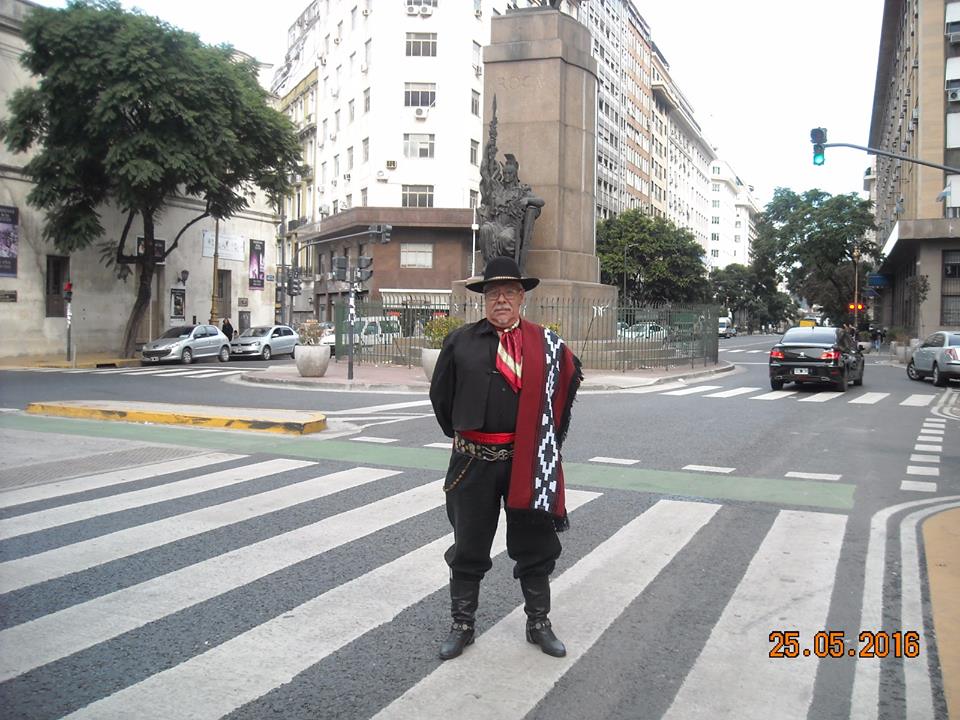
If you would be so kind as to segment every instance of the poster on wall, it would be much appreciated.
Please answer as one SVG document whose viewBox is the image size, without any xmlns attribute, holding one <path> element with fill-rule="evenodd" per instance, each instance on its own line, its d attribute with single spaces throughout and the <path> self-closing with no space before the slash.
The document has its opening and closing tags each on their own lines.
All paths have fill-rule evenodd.
<svg viewBox="0 0 960 720">
<path fill-rule="evenodd" d="M 10 206 L 0 206 L 0 277 L 17 277 L 18 249 L 19 245 L 18 224 L 18 208 Z"/>
<path fill-rule="evenodd" d="M 165 265 L 165 257 L 166 247 L 165 249 L 166 240 L 155 238 L 153 246 L 153 253 L 155 261 L 157 265 Z M 144 236 L 137 236 L 137 256 L 142 258 L 145 254 L 146 242 Z"/>
<path fill-rule="evenodd" d="M 221 231 L 218 238 L 214 230 L 203 230 L 202 235 L 202 256 L 212 258 L 216 249 L 218 261 L 225 260 L 243 262 L 245 258 L 245 250 L 242 236 L 229 235 Z"/>
<path fill-rule="evenodd" d="M 264 289 L 264 280 L 265 274 L 264 269 L 264 257 L 265 243 L 261 240 L 250 239 L 249 244 L 249 288 L 259 290 Z"/>
<path fill-rule="evenodd" d="M 182 320 L 185 319 L 185 288 L 170 288 L 170 319 Z"/>
</svg>

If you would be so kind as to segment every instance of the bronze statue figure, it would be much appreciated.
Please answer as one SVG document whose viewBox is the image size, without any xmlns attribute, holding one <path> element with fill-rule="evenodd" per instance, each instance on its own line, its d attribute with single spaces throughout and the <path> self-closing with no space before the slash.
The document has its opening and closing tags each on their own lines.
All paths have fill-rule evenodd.
<svg viewBox="0 0 960 720">
<path fill-rule="evenodd" d="M 513 258 L 523 272 L 535 220 L 539 215 L 544 204 L 544 200 L 536 196 L 529 185 L 521 183 L 518 176 L 519 162 L 514 154 L 504 154 L 505 162 L 501 164 L 496 160 L 497 150 L 496 140 L 497 134 L 496 99 L 494 95 L 492 115 L 481 171 L 481 205 L 478 210 L 481 250 L 485 265 L 493 258 L 504 256 Z"/>
</svg>

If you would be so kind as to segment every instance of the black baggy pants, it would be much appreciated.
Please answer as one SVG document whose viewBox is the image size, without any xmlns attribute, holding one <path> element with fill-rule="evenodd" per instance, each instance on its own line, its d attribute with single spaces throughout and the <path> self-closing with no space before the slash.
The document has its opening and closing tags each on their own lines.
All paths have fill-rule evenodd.
<svg viewBox="0 0 960 720">
<path fill-rule="evenodd" d="M 489 462 L 453 451 L 444 485 L 447 514 L 454 531 L 454 543 L 444 554 L 454 579 L 480 581 L 492 566 L 490 554 L 498 523 L 501 506 L 506 501 L 512 460 Z M 561 545 L 551 518 L 534 514 L 507 510 L 506 536 L 508 556 L 515 561 L 514 578 L 550 576 L 561 553 Z"/>
</svg>

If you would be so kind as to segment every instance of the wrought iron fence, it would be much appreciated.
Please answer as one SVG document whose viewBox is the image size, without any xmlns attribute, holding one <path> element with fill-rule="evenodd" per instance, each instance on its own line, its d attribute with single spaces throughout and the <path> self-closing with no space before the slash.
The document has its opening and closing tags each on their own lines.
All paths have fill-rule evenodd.
<svg viewBox="0 0 960 720">
<path fill-rule="evenodd" d="M 719 307 L 706 305 L 650 307 L 646 306 L 603 304 L 581 299 L 531 297 L 527 297 L 523 310 L 524 317 L 555 329 L 588 369 L 619 371 L 712 365 L 718 362 L 718 329 Z M 469 323 L 483 318 L 483 301 L 481 295 L 452 296 L 448 304 L 441 306 L 416 296 L 408 296 L 400 305 L 386 305 L 380 302 L 357 302 L 357 322 L 354 339 L 354 362 L 419 366 L 421 349 L 428 345 L 423 328 L 432 317 L 449 315 Z M 336 340 L 335 355 L 338 362 L 345 358 L 347 351 L 348 310 L 345 302 L 335 305 Z"/>
</svg>

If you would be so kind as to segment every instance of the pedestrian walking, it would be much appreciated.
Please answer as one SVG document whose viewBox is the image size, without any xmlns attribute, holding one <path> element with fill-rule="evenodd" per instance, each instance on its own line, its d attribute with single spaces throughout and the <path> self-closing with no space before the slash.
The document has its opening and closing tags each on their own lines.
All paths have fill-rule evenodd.
<svg viewBox="0 0 960 720">
<path fill-rule="evenodd" d="M 873 345 L 874 351 L 879 352 L 881 343 L 881 332 L 879 328 L 874 327 L 871 332 L 871 338 Z"/>
<path fill-rule="evenodd" d="M 458 328 L 445 338 L 431 383 L 430 397 L 440 428 L 455 441 L 444 485 L 447 515 L 454 529 L 454 542 L 444 555 L 450 569 L 451 629 L 439 652 L 443 661 L 456 657 L 474 640 L 480 583 L 492 565 L 490 553 L 503 501 L 505 505 L 507 553 L 515 563 L 513 573 L 520 582 L 527 617 L 525 638 L 550 656 L 563 657 L 567 651 L 555 634 L 548 617 L 551 605 L 549 577 L 562 550 L 557 533 L 568 527 L 560 449 L 569 427 L 572 404 L 583 377 L 580 362 L 555 332 L 520 317 L 525 294 L 537 286 L 539 279 L 523 276 L 513 258 L 495 257 L 488 262 L 482 279 L 465 285 L 469 290 L 484 294 L 485 319 Z"/>
<path fill-rule="evenodd" d="M 229 319 L 230 318 L 223 318 L 222 325 L 222 331 L 226 336 L 228 340 L 232 340 L 234 337 L 234 329 Z"/>
</svg>

